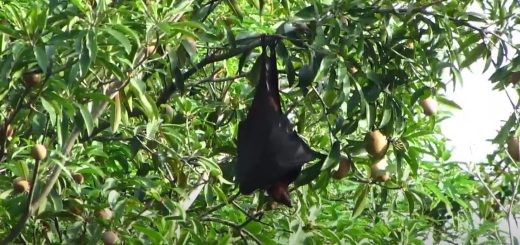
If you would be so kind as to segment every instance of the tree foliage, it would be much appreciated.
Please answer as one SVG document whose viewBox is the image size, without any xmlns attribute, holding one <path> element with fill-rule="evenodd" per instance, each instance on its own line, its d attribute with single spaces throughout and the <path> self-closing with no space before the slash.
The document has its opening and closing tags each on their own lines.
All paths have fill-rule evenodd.
<svg viewBox="0 0 520 245">
<path fill-rule="evenodd" d="M 490 79 L 499 91 L 519 81 L 520 60 L 513 37 L 518 31 L 520 9 L 514 1 L 485 0 L 407 1 L 357 1 L 169 0 L 112 1 L 108 0 L 74 0 L 24 1 L 0 2 L 0 221 L 0 240 L 30 243 L 98 243 L 111 230 L 125 243 L 212 244 L 240 243 L 283 244 L 363 243 L 420 244 L 426 241 L 513 243 L 511 231 L 497 224 L 515 216 L 519 166 L 507 153 L 504 142 L 518 127 L 517 102 L 512 101 L 515 110 L 493 141 L 498 149 L 485 162 L 467 165 L 452 161 L 439 125 L 458 105 L 442 96 L 445 91 L 465 81 L 460 72 L 478 61 L 484 62 L 486 70 L 496 70 Z M 240 197 L 233 181 L 238 123 L 245 118 L 258 77 L 258 59 L 262 35 L 281 40 L 276 48 L 284 109 L 298 132 L 312 148 L 328 157 L 307 164 L 292 189 L 293 209 L 282 207 L 270 202 L 262 192 Z M 365 135 L 378 129 L 390 143 L 383 156 L 375 157 L 365 151 Z M 381 159 L 387 163 L 388 182 L 374 177 L 374 165 Z M 428 98 L 440 103 L 440 111 L 424 114 L 421 102 Z M 345 179 L 337 176 L 338 164 L 348 159 L 350 172 Z M 37 143 L 47 148 L 46 157 L 32 151 Z"/>
</svg>

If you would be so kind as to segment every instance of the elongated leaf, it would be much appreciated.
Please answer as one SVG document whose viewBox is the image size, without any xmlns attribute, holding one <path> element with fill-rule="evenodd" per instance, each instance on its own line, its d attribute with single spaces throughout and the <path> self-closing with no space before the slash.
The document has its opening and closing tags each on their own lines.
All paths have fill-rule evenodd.
<svg viewBox="0 0 520 245">
<path fill-rule="evenodd" d="M 237 0 L 225 0 L 226 4 L 228 5 L 235 15 L 236 16 L 241 20 L 243 19 L 243 13 L 238 4 L 236 1 Z"/>
<path fill-rule="evenodd" d="M 40 99 L 42 103 L 43 107 L 47 112 L 51 121 L 51 125 L 54 126 L 56 125 L 57 120 L 57 116 L 56 111 L 53 105 L 48 101 L 42 97 L 40 97 Z"/>
<path fill-rule="evenodd" d="M 464 68 L 469 66 L 475 62 L 478 58 L 481 58 L 481 55 L 486 51 L 486 47 L 484 43 L 480 43 L 475 47 L 466 55 L 465 60 L 460 64 L 461 68 Z"/>
<path fill-rule="evenodd" d="M 353 215 L 352 215 L 354 218 L 360 215 L 363 211 L 368 205 L 368 193 L 369 195 L 370 186 L 368 185 L 362 185 L 358 188 L 361 188 L 356 200 L 353 211 Z"/>
<path fill-rule="evenodd" d="M 89 30 L 87 33 L 86 38 L 86 48 L 88 49 L 88 53 L 91 61 L 93 61 L 96 59 L 97 53 L 97 45 L 96 34 L 93 30 Z"/>
<path fill-rule="evenodd" d="M 114 98 L 114 102 L 112 106 L 111 122 L 110 120 L 112 131 L 114 133 L 116 133 L 118 129 L 121 122 L 121 103 L 119 95 L 119 93 L 117 93 Z"/>
<path fill-rule="evenodd" d="M 84 125 L 87 131 L 87 133 L 89 136 L 91 135 L 93 131 L 94 125 L 93 121 L 92 116 L 86 105 L 81 105 L 77 107 L 79 107 L 84 123 Z"/>
<path fill-rule="evenodd" d="M 307 184 L 311 182 L 317 178 L 321 172 L 321 169 L 323 165 L 324 161 L 324 160 L 321 161 L 301 171 L 301 173 L 298 177 L 295 182 L 294 181 L 295 186 L 302 186 Z"/>
<path fill-rule="evenodd" d="M 119 43 L 121 45 L 122 45 L 126 53 L 129 54 L 131 51 L 132 46 L 129 40 L 125 35 L 120 32 L 113 29 L 107 28 L 103 28 L 102 31 L 110 35 L 116 39 Z"/>
<path fill-rule="evenodd" d="M 404 192 L 404 193 L 406 197 L 408 203 L 409 209 L 410 216 L 411 215 L 413 215 L 414 211 L 414 200 L 415 200 L 414 196 L 411 192 L 407 191 Z"/>
<path fill-rule="evenodd" d="M 48 64 L 49 66 L 49 61 L 46 53 L 45 48 L 43 44 L 39 44 L 34 47 L 34 52 L 37 62 L 39 66 L 42 70 L 43 72 L 47 72 Z"/>
<path fill-rule="evenodd" d="M 334 167 L 338 164 L 339 164 L 340 152 L 340 141 L 335 141 L 332 146 L 328 156 L 327 157 L 321 169 L 323 171 L 328 170 Z"/>
<path fill-rule="evenodd" d="M 441 104 L 445 105 L 454 109 L 462 110 L 462 106 L 461 108 L 458 104 L 451 100 L 439 96 L 438 98 L 437 96 L 437 101 Z"/>
</svg>

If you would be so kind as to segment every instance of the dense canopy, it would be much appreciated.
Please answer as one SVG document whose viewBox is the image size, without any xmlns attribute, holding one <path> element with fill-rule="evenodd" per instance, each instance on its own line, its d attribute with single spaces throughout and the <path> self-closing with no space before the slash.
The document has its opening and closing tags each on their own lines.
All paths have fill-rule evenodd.
<svg viewBox="0 0 520 245">
<path fill-rule="evenodd" d="M 518 34 L 520 8 L 517 1 L 483 0 L 394 1 L 384 0 L 323 1 L 205 0 L 71 0 L 28 1 L 0 1 L 0 221 L 0 238 L 4 243 L 57 244 L 93 243 L 160 244 L 362 244 L 483 243 L 518 243 L 512 231 L 519 206 L 517 201 L 519 181 L 518 101 L 511 101 L 514 111 L 492 141 L 497 149 L 482 162 L 454 162 L 439 124 L 460 107 L 443 94 L 466 81 L 460 72 L 479 62 L 494 73 L 489 79 L 497 91 L 519 86 L 520 66 Z M 240 196 L 235 176 L 239 122 L 246 119 L 261 72 L 261 49 L 263 36 L 279 40 L 276 51 L 282 110 L 301 139 L 322 157 L 306 163 L 290 189 L 292 208 L 274 203 L 263 190 Z"/>
</svg>

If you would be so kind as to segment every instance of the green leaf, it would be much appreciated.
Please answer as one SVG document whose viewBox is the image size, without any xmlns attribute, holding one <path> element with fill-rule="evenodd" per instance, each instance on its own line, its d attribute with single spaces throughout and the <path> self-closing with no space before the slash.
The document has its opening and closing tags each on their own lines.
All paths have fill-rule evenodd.
<svg viewBox="0 0 520 245">
<path fill-rule="evenodd" d="M 475 62 L 478 58 L 481 58 L 481 54 L 486 51 L 486 45 L 483 43 L 481 43 L 476 46 L 477 47 L 472 48 L 468 54 L 466 55 L 465 60 L 460 64 L 461 68 L 464 68 L 469 66 Z"/>
<path fill-rule="evenodd" d="M 121 122 L 121 118 L 122 114 L 121 109 L 121 103 L 119 93 L 117 93 L 114 98 L 114 103 L 113 101 L 111 112 L 110 123 L 112 131 L 112 133 L 116 133 L 118 130 L 119 126 Z"/>
<path fill-rule="evenodd" d="M 88 109 L 87 105 L 81 105 L 77 106 L 79 107 L 84 123 L 84 125 L 87 131 L 87 135 L 91 135 L 93 131 L 94 125 L 94 124 L 91 113 L 90 112 Z"/>
<path fill-rule="evenodd" d="M 414 212 L 414 200 L 415 200 L 414 196 L 411 192 L 407 191 L 404 192 L 404 193 L 406 197 L 408 203 L 409 211 L 410 216 L 412 216 Z"/>
<path fill-rule="evenodd" d="M 253 65 L 253 66 L 250 71 L 246 78 L 253 84 L 256 86 L 258 83 L 260 78 L 260 74 L 262 66 L 263 65 L 265 65 L 265 61 L 263 57 L 264 56 L 259 56 Z"/>
<path fill-rule="evenodd" d="M 4 33 L 15 38 L 19 37 L 19 33 L 15 31 L 15 30 L 6 25 L 0 25 L 0 32 Z"/>
<path fill-rule="evenodd" d="M 44 73 L 46 73 L 48 68 L 49 62 L 49 60 L 46 53 L 45 48 L 43 44 L 39 44 L 34 47 L 34 53 L 38 64 Z"/>
<path fill-rule="evenodd" d="M 453 76 L 453 81 L 454 79 L 455 84 L 462 84 L 463 82 L 462 76 L 461 75 L 459 69 L 455 68 L 456 67 L 451 67 L 451 71 Z"/>
<path fill-rule="evenodd" d="M 324 163 L 324 160 L 321 160 L 321 161 L 313 165 L 302 170 L 300 174 L 293 184 L 296 186 L 302 186 L 308 184 L 317 178 L 321 172 L 322 167 Z"/>
<path fill-rule="evenodd" d="M 370 186 L 368 185 L 360 185 L 358 189 L 359 193 L 356 200 L 353 211 L 353 218 L 355 218 L 360 215 L 363 211 L 368 205 L 368 195 L 370 188 Z"/>
<path fill-rule="evenodd" d="M 136 45 L 141 43 L 140 41 L 139 34 L 127 26 L 125 25 L 119 24 L 116 24 L 112 25 L 113 29 L 125 34 L 131 38 L 132 38 L 134 42 Z"/>
<path fill-rule="evenodd" d="M 39 97 L 42 103 L 43 108 L 46 110 L 49 115 L 49 116 L 51 123 L 52 126 L 55 126 L 57 121 L 57 116 L 56 111 L 53 105 L 48 101 L 42 97 Z"/>
<path fill-rule="evenodd" d="M 97 54 L 97 49 L 98 49 L 97 45 L 96 34 L 93 30 L 89 30 L 87 33 L 86 38 L 86 46 L 88 50 L 89 57 L 91 61 L 95 61 Z"/>
<path fill-rule="evenodd" d="M 301 224 L 299 224 L 297 231 L 291 234 L 289 238 L 289 245 L 295 245 L 304 244 L 305 239 L 310 235 L 306 233 L 305 233 L 302 228 Z"/>
<path fill-rule="evenodd" d="M 461 108 L 458 104 L 451 100 L 449 100 L 444 97 L 438 96 L 437 99 L 437 101 L 441 104 L 445 105 L 453 109 L 455 109 L 462 110 L 462 106 Z"/>
<path fill-rule="evenodd" d="M 163 240 L 161 233 L 158 232 L 153 229 L 143 225 L 136 223 L 135 222 L 132 226 L 132 228 L 139 232 L 140 232 L 147 236 L 151 243 L 156 244 L 160 244 Z"/>
<path fill-rule="evenodd" d="M 323 78 L 324 75 L 328 73 L 332 66 L 336 61 L 337 58 L 336 57 L 328 56 L 321 61 L 319 67 L 314 76 L 313 81 L 315 83 L 319 81 Z"/>
<path fill-rule="evenodd" d="M 99 62 L 115 76 L 116 76 L 117 79 L 122 80 L 124 77 L 124 75 L 120 68 L 112 62 L 107 57 L 100 55 L 97 60 Z"/>
<path fill-rule="evenodd" d="M 323 171 L 328 170 L 334 167 L 338 164 L 339 164 L 340 154 L 340 150 L 341 144 L 340 146 L 340 141 L 335 141 L 332 146 L 328 156 L 327 157 L 321 169 Z"/>
<path fill-rule="evenodd" d="M 312 68 L 308 65 L 305 65 L 301 66 L 298 73 L 299 81 L 299 86 L 303 93 L 306 94 L 308 89 L 307 89 L 311 84 L 314 79 L 315 75 L 315 74 L 312 70 Z"/>
<path fill-rule="evenodd" d="M 122 45 L 126 53 L 128 54 L 131 52 L 132 46 L 128 38 L 123 34 L 113 29 L 107 28 L 103 28 L 102 31 L 110 35 L 116 39 L 120 45 Z"/>
<path fill-rule="evenodd" d="M 226 4 L 228 5 L 235 15 L 236 16 L 241 20 L 243 19 L 243 15 L 242 11 L 239 6 L 236 0 L 225 0 Z"/>
</svg>

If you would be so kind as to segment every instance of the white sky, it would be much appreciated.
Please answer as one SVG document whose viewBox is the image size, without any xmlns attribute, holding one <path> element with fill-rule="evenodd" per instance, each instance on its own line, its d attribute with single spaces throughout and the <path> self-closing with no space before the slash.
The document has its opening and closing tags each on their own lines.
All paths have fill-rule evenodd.
<svg viewBox="0 0 520 245">
<path fill-rule="evenodd" d="M 471 71 L 467 70 L 462 71 L 462 75 L 464 82 L 462 87 L 457 87 L 454 93 L 452 85 L 445 94 L 447 98 L 456 102 L 463 110 L 453 111 L 453 117 L 442 122 L 441 127 L 444 134 L 451 141 L 447 144 L 453 148 L 452 155 L 452 160 L 464 162 L 481 162 L 486 160 L 486 155 L 493 152 L 497 146 L 488 141 L 494 138 L 503 124 L 509 117 L 514 110 L 505 92 L 492 90 L 494 85 L 488 79 L 494 70 L 490 68 L 486 73 L 482 74 L 484 65 L 483 62 L 478 62 L 471 67 Z M 518 96 L 512 87 L 508 87 L 508 91 L 514 103 L 518 100 Z"/>
<path fill-rule="evenodd" d="M 443 133 L 450 141 L 447 143 L 449 148 L 453 149 L 451 160 L 461 162 L 461 168 L 466 169 L 464 162 L 486 162 L 486 155 L 491 153 L 499 146 L 491 144 L 489 140 L 494 138 L 501 127 L 513 112 L 513 108 L 505 92 L 493 90 L 494 85 L 488 79 L 494 70 L 493 68 L 483 74 L 484 62 L 477 62 L 468 70 L 462 71 L 463 86 L 459 87 L 453 92 L 453 86 L 444 95 L 449 99 L 455 101 L 463 110 L 453 111 L 453 117 L 441 122 L 441 129 Z M 511 228 L 513 236 L 520 238 L 520 227 L 511 219 Z M 511 86 L 506 89 L 515 104 L 518 100 L 518 95 Z M 501 231 L 509 232 L 506 219 L 501 219 L 499 224 Z M 475 215 L 474 220 L 480 222 L 479 218 Z"/>
</svg>

